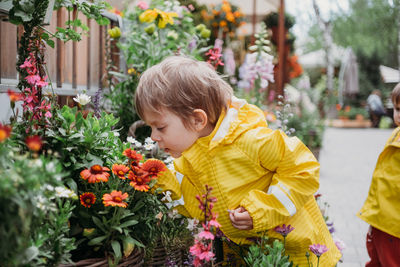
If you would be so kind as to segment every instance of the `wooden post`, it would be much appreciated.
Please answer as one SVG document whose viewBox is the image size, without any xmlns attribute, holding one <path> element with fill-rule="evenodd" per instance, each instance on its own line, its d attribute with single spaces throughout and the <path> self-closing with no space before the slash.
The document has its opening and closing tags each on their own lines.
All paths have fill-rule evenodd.
<svg viewBox="0 0 400 267">
<path fill-rule="evenodd" d="M 103 38 L 104 30 L 104 26 L 99 26 L 99 78 L 99 88 L 102 89 L 103 89 L 103 83 L 102 83 L 104 64 L 104 60 L 103 56 L 104 50 L 104 36 Z"/>
<path fill-rule="evenodd" d="M 58 88 L 61 88 L 64 81 L 64 75 L 63 68 L 64 70 L 65 50 L 64 42 L 57 38 L 56 45 L 56 84 Z M 65 25 L 61 24 L 65 21 L 65 15 L 64 10 L 60 8 L 60 9 L 57 10 L 57 27 L 62 27 Z"/>
<path fill-rule="evenodd" d="M 91 86 L 91 34 L 90 34 L 87 37 L 87 76 L 87 90 L 89 93 Z M 89 29 L 89 32 L 91 33 L 91 21 L 88 17 L 87 20 L 87 25 Z"/>
<path fill-rule="evenodd" d="M 73 41 L 75 42 L 72 42 L 72 88 L 75 89 L 77 88 L 77 42 Z M 77 8 L 78 7 L 74 6 L 72 19 L 75 20 L 77 17 Z M 74 27 L 75 32 L 76 31 L 76 27 Z"/>
<path fill-rule="evenodd" d="M 278 27 L 278 47 L 279 59 L 278 57 L 279 63 L 278 74 L 277 91 L 277 95 L 283 95 L 285 68 L 286 59 L 285 58 L 285 11 L 284 0 L 280 0 L 279 18 Z"/>
</svg>

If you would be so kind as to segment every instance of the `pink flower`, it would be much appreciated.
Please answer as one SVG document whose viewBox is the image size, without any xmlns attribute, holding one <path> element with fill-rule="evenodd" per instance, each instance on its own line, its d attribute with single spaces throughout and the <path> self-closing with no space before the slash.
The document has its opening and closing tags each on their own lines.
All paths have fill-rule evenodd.
<svg viewBox="0 0 400 267">
<path fill-rule="evenodd" d="M 346 246 L 344 242 L 338 238 L 334 237 L 333 240 L 334 238 L 334 242 L 336 246 L 339 250 L 341 253 L 346 247 Z"/>
<path fill-rule="evenodd" d="M 201 253 L 198 257 L 200 260 L 204 260 L 209 261 L 214 257 L 214 253 L 210 251 L 205 251 Z"/>
<path fill-rule="evenodd" d="M 42 79 L 40 77 L 39 75 L 29 75 L 25 77 L 25 78 L 30 85 L 33 86 Z"/>
<path fill-rule="evenodd" d="M 143 1 L 139 1 L 137 4 L 137 8 L 138 7 L 143 10 L 145 10 L 149 8 L 148 4 L 147 3 Z"/>
<path fill-rule="evenodd" d="M 33 66 L 31 62 L 27 59 L 26 59 L 24 63 L 21 65 L 20 66 L 21 69 L 28 68 L 32 68 Z"/>
<path fill-rule="evenodd" d="M 205 230 L 201 232 L 198 235 L 199 238 L 202 239 L 207 239 L 214 240 L 214 235 L 209 231 Z"/>
<path fill-rule="evenodd" d="M 195 244 L 189 248 L 191 249 L 189 250 L 192 255 L 197 256 L 201 254 L 203 250 L 203 246 L 204 247 L 198 240 L 195 240 Z"/>
<path fill-rule="evenodd" d="M 48 85 L 48 82 L 44 81 L 47 79 L 47 76 L 43 78 L 36 82 L 36 84 L 37 86 L 42 88 Z"/>
<path fill-rule="evenodd" d="M 286 226 L 284 223 L 282 226 L 278 226 L 274 228 L 274 231 L 280 234 L 284 237 L 286 237 L 289 233 L 295 229 L 295 228 L 290 225 L 290 224 Z"/>
<path fill-rule="evenodd" d="M 328 251 L 328 249 L 325 245 L 321 244 L 314 244 L 309 246 L 310 251 L 318 257 L 319 257 L 323 254 Z"/>
</svg>

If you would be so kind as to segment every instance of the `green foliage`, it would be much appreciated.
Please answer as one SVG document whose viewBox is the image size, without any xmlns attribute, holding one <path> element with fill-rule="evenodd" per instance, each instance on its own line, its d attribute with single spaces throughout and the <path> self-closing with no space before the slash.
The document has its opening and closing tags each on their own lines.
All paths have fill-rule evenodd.
<svg viewBox="0 0 400 267">
<path fill-rule="evenodd" d="M 277 267 L 287 267 L 292 266 L 292 262 L 289 261 L 289 256 L 284 255 L 285 248 L 283 243 L 278 240 L 273 240 L 272 245 L 268 243 L 268 238 L 265 234 L 257 244 L 251 245 L 247 254 L 244 258 L 244 260 L 247 266 L 254 266 Z"/>
<path fill-rule="evenodd" d="M 121 158 L 120 154 L 123 149 L 123 145 L 118 136 L 118 130 L 113 129 L 119 120 L 112 115 L 103 112 L 99 118 L 94 117 L 92 113 L 88 114 L 87 118 L 83 117 L 82 113 L 78 111 L 76 107 L 72 108 L 65 106 L 60 110 L 58 110 L 54 117 L 53 124 L 47 132 L 49 148 L 60 153 L 60 159 L 64 167 L 70 171 L 73 176 L 77 176 L 80 169 L 96 164 L 102 165 L 111 163 Z"/>
<path fill-rule="evenodd" d="M 52 160 L 46 157 L 31 158 L 29 154 L 19 155 L 18 144 L 9 139 L 4 143 L 0 143 L 0 175 L 2 179 L 0 186 L 0 231 L 1 235 L 0 250 L 0 261 L 3 266 L 56 266 L 61 262 L 70 262 L 70 251 L 75 247 L 73 238 L 68 237 L 69 228 L 68 221 L 71 216 L 74 206 L 69 198 L 76 196 L 62 185 L 61 179 L 66 175 L 61 166 L 57 160 Z"/>
<path fill-rule="evenodd" d="M 318 112 L 310 112 L 303 108 L 300 116 L 294 116 L 289 119 L 288 126 L 290 128 L 294 128 L 295 132 L 294 135 L 296 136 L 310 149 L 320 148 L 322 146 L 323 136 L 325 128 L 323 121 L 320 118 Z"/>
<path fill-rule="evenodd" d="M 126 15 L 127 23 L 127 30 L 123 34 L 124 37 L 118 44 L 125 58 L 128 69 L 128 74 L 111 72 L 118 82 L 115 86 L 111 86 L 110 91 L 106 96 L 111 102 L 112 112 L 121 119 L 117 126 L 121 128 L 121 138 L 125 138 L 132 123 L 139 119 L 134 108 L 133 100 L 138 81 L 138 76 L 148 68 L 160 62 L 166 57 L 177 54 L 182 54 L 201 59 L 204 52 L 208 50 L 207 43 L 208 38 L 201 37 L 201 31 L 197 30 L 193 22 L 192 14 L 184 9 L 182 9 L 182 17 L 173 17 L 174 24 L 167 24 L 165 28 L 161 28 L 157 26 L 159 18 L 152 22 L 141 22 L 139 17 L 144 11 L 137 7 L 132 12 Z M 176 5 L 171 1 L 159 1 L 151 1 L 150 9 L 156 8 L 164 12 L 173 10 L 171 5 Z"/>
<path fill-rule="evenodd" d="M 334 26 L 333 35 L 335 43 L 345 47 L 351 46 L 354 51 L 359 51 L 363 54 L 369 57 L 376 53 L 383 63 L 390 66 L 397 66 L 398 28 L 394 25 L 397 25 L 398 15 L 396 6 L 396 1 L 383 0 L 351 0 L 349 3 L 349 13 L 338 14 L 334 21 Z"/>
<path fill-rule="evenodd" d="M 270 12 L 264 19 L 264 23 L 266 24 L 267 28 L 277 27 L 279 23 L 279 13 L 275 12 Z M 295 23 L 295 17 L 289 14 L 285 14 L 285 18 L 284 22 L 285 26 L 286 29 L 290 29 Z"/>
</svg>

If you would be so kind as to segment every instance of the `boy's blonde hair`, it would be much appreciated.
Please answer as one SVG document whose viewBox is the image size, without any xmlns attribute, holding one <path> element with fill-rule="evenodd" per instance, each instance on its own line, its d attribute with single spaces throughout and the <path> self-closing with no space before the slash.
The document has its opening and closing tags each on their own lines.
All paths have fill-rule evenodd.
<svg viewBox="0 0 400 267">
<path fill-rule="evenodd" d="M 233 94 L 233 91 L 230 85 L 222 79 L 208 63 L 194 60 L 184 56 L 172 56 L 165 59 L 160 63 L 146 70 L 141 76 L 135 95 L 135 104 L 138 115 L 143 118 L 144 110 L 154 111 L 158 113 L 162 112 L 162 109 L 167 109 L 180 117 L 186 127 L 190 127 L 189 120 L 195 109 L 201 109 L 205 111 L 211 124 L 215 125 L 222 111 L 226 109 Z"/>
<path fill-rule="evenodd" d="M 398 83 L 394 88 L 392 91 L 391 96 L 392 102 L 394 105 L 400 103 L 400 83 Z"/>
</svg>

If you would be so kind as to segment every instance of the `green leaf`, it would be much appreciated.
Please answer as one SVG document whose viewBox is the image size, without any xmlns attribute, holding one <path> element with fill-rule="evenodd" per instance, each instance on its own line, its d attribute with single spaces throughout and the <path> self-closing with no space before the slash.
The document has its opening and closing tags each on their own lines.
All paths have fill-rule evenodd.
<svg viewBox="0 0 400 267">
<path fill-rule="evenodd" d="M 96 245 L 100 243 L 108 237 L 109 236 L 105 235 L 103 236 L 97 237 L 92 239 L 88 242 L 88 246 L 89 245 L 91 246 Z"/>
<path fill-rule="evenodd" d="M 139 222 L 136 220 L 130 220 L 121 224 L 120 225 L 121 229 L 122 228 L 130 226 L 135 225 Z"/>
<path fill-rule="evenodd" d="M 92 216 L 92 220 L 96 226 L 100 228 L 104 233 L 107 233 L 106 229 L 104 225 L 101 221 L 101 220 L 94 216 Z"/>
<path fill-rule="evenodd" d="M 36 257 L 37 257 L 39 253 L 39 249 L 35 246 L 30 246 L 32 247 L 27 248 L 24 253 L 24 257 L 26 262 L 30 262 L 31 261 Z"/>
<path fill-rule="evenodd" d="M 120 259 L 122 255 L 121 252 L 121 247 L 119 242 L 115 240 L 113 240 L 111 244 L 112 247 L 115 254 L 116 258 Z"/>
<path fill-rule="evenodd" d="M 115 226 L 113 226 L 112 229 L 116 230 L 120 233 L 122 234 L 123 231 L 121 227 Z"/>
<path fill-rule="evenodd" d="M 55 46 L 55 42 L 53 40 L 49 39 L 45 39 L 46 43 L 52 48 L 56 47 Z"/>
</svg>

